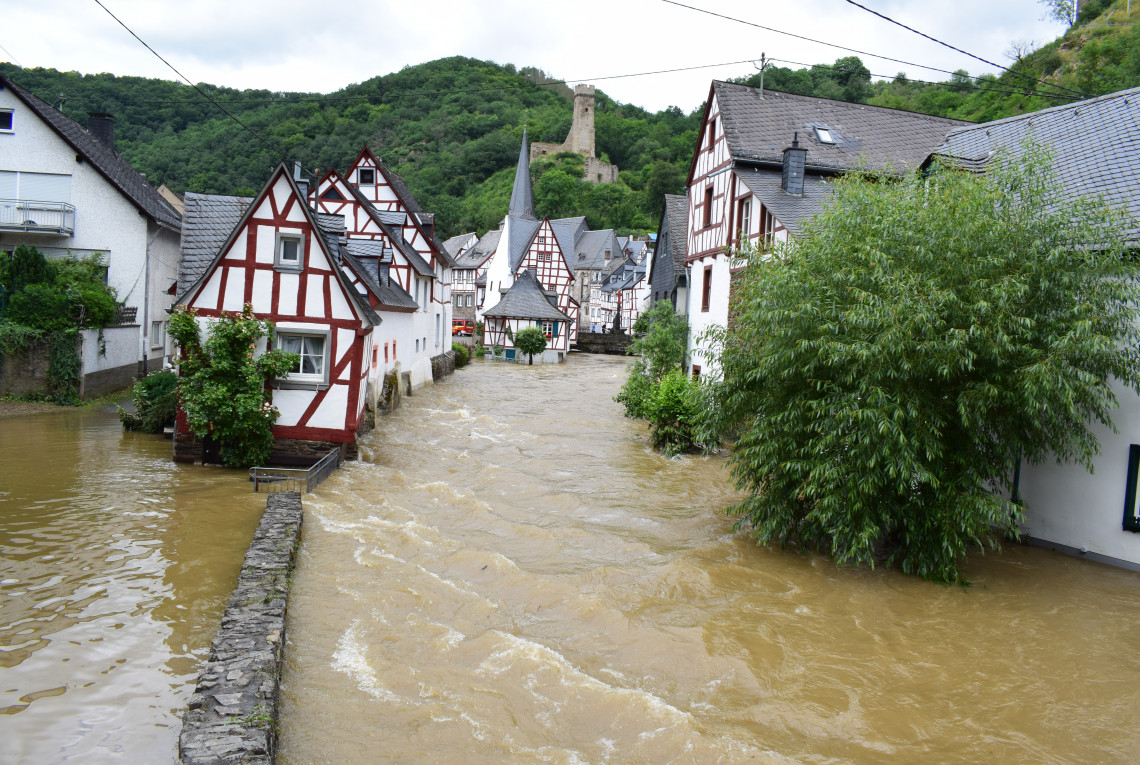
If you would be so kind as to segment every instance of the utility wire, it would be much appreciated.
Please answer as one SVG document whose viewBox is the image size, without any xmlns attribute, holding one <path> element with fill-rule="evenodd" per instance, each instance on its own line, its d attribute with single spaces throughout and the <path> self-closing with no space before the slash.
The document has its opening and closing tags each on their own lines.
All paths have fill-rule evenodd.
<svg viewBox="0 0 1140 765">
<path fill-rule="evenodd" d="M 23 69 L 23 66 L 15 56 L 2 45 L 0 45 L 0 50 L 3 50 L 15 63 L 19 68 Z"/>
<path fill-rule="evenodd" d="M 252 135 L 267 148 L 281 156 L 284 161 L 288 162 L 289 158 L 280 148 L 272 145 L 258 133 L 225 108 L 208 94 L 192 82 L 157 52 L 116 16 L 99 0 L 93 0 L 98 5 L 132 36 L 189 85 L 236 123 Z"/>
<path fill-rule="evenodd" d="M 740 19 L 682 3 L 675 0 L 661 0 L 662 2 L 702 13 L 789 37 L 869 57 L 951 75 L 957 74 L 956 72 L 898 59 L 812 38 Z"/>
<path fill-rule="evenodd" d="M 983 58 L 933 37 L 863 5 L 853 0 L 846 0 L 846 2 L 882 19 L 938 44 L 988 65 L 995 67 L 1037 83 L 1056 88 L 1087 98 L 1087 94 L 1058 84 L 1050 83 L 1022 72 L 1017 72 L 1010 68 Z"/>
</svg>

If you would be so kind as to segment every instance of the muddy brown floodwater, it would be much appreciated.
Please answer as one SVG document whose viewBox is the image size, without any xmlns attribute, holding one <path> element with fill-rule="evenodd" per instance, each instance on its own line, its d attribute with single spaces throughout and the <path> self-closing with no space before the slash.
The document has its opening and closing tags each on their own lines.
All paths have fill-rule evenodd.
<svg viewBox="0 0 1140 765">
<path fill-rule="evenodd" d="M 155 436 L 124 433 L 113 411 L 82 411 L 0 419 L 0 763 L 169 763 L 175 761 L 182 713 L 264 506 L 264 497 L 253 495 L 245 473 L 217 468 L 175 466 L 171 460 L 171 442 Z"/>
<path fill-rule="evenodd" d="M 645 425 L 624 419 L 611 398 L 624 378 L 624 359 L 573 355 L 565 365 L 532 367 L 477 363 L 411 398 L 366 439 L 364 460 L 347 466 L 306 499 L 306 528 L 290 609 L 281 731 L 281 763 L 457 763 L 1014 762 L 1140 762 L 1140 575 L 1021 546 L 968 561 L 969 589 L 934 585 L 887 570 L 839 570 L 824 557 L 760 548 L 733 531 L 722 509 L 734 499 L 722 458 L 665 459 L 645 448 Z"/>
</svg>

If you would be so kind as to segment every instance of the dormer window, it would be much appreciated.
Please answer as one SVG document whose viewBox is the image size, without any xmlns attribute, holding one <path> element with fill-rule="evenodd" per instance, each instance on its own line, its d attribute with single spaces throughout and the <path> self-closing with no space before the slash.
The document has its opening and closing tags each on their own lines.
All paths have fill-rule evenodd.
<svg viewBox="0 0 1140 765">
<path fill-rule="evenodd" d="M 358 170 L 358 185 L 375 185 L 375 170 L 370 168 L 362 168 Z"/>
<path fill-rule="evenodd" d="M 829 129 L 822 127 L 814 127 L 819 142 L 826 144 L 835 144 L 835 141 Z"/>
</svg>

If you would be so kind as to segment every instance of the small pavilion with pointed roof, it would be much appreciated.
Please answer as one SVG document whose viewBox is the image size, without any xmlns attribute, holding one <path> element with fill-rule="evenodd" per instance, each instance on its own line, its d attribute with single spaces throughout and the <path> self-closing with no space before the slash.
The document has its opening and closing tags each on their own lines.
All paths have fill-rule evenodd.
<svg viewBox="0 0 1140 765">
<path fill-rule="evenodd" d="M 514 337 L 517 332 L 528 327 L 539 327 L 547 338 L 547 348 L 538 360 L 544 363 L 555 363 L 564 361 L 569 347 L 569 328 L 572 323 L 571 317 L 557 307 L 557 293 L 544 288 L 530 269 L 521 272 L 510 288 L 505 291 L 495 306 L 484 313 L 484 344 L 488 347 L 502 346 L 504 359 L 516 360 Z"/>
</svg>

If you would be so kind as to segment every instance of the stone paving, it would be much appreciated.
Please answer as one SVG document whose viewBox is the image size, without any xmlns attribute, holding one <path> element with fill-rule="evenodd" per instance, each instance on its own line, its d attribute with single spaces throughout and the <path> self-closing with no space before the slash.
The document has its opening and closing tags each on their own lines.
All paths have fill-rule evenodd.
<svg viewBox="0 0 1140 765">
<path fill-rule="evenodd" d="M 288 594 L 302 527 L 302 507 L 299 493 L 270 494 L 265 512 L 244 561 L 238 583 L 230 599 L 206 664 L 203 668 L 185 714 L 179 741 L 179 755 L 182 765 L 205 765 L 215 763 L 246 763 L 268 765 L 275 762 L 279 689 Z"/>
</svg>

